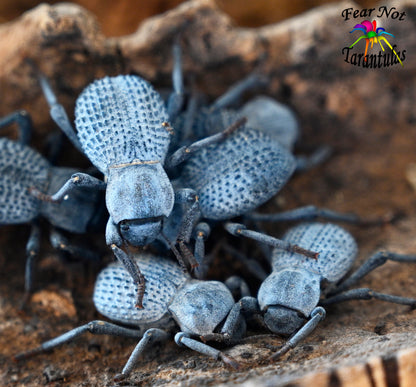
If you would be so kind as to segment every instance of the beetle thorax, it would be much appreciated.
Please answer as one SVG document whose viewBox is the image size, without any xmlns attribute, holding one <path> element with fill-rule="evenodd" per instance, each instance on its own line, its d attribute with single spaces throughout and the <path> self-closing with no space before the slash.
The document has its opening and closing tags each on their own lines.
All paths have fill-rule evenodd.
<svg viewBox="0 0 416 387">
<path fill-rule="evenodd" d="M 160 231 L 162 223 L 162 219 L 169 216 L 172 210 L 174 203 L 174 191 L 169 179 L 160 163 L 156 162 L 147 162 L 143 163 L 137 162 L 133 162 L 125 165 L 114 166 L 109 169 L 108 180 L 106 194 L 106 202 L 109 213 L 114 222 L 119 228 L 123 238 L 133 245 L 141 245 L 149 243 L 154 240 Z"/>
<path fill-rule="evenodd" d="M 183 332 L 198 335 L 203 335 L 214 332 L 219 325 L 226 317 L 234 304 L 233 298 L 229 290 L 223 283 L 216 281 L 205 281 L 193 280 L 186 283 L 179 289 L 168 309 L 171 313 Z"/>
<path fill-rule="evenodd" d="M 273 271 L 262 284 L 258 293 L 258 299 L 259 305 L 264 314 L 264 320 L 269 329 L 276 334 L 290 334 L 299 329 L 302 324 L 319 302 L 321 277 L 315 273 L 307 271 L 301 268 L 297 269 L 288 268 L 278 271 Z"/>
<path fill-rule="evenodd" d="M 307 318 L 319 302 L 320 294 L 320 287 L 321 277 L 314 273 L 301 269 L 292 269 L 288 268 L 280 271 L 275 271 L 270 274 L 262 284 L 258 293 L 258 301 L 261 309 L 264 310 L 273 305 L 277 305 L 292 309 L 303 314 Z"/>
</svg>

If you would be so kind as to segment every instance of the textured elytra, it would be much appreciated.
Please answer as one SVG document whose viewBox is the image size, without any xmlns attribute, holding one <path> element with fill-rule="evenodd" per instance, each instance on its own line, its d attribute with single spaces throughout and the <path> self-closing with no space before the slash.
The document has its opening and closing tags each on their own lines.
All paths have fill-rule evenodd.
<svg viewBox="0 0 416 387">
<path fill-rule="evenodd" d="M 168 312 L 168 306 L 176 292 L 179 286 L 189 279 L 189 276 L 185 274 L 176 263 L 156 256 L 143 254 L 134 256 L 134 260 L 146 278 L 146 288 L 143 300 L 143 305 L 144 309 L 139 309 L 135 306 L 137 293 L 137 287 L 134 285 L 131 277 L 124 267 L 120 263 L 116 262 L 110 265 L 101 271 L 96 280 L 93 298 L 94 303 L 97 309 L 100 313 L 114 321 L 126 324 L 138 326 L 149 323 L 156 323 L 165 318 Z"/>
<path fill-rule="evenodd" d="M 47 160 L 35 151 L 19 143 L 3 138 L 0 141 L 0 224 L 15 224 L 28 222 L 37 216 L 39 212 L 40 201 L 30 194 L 29 189 L 33 187 L 43 192 L 47 190 L 50 165 Z"/>
<path fill-rule="evenodd" d="M 126 75 L 121 75 L 116 77 L 108 77 L 95 81 L 86 88 L 77 99 L 75 112 L 77 133 L 85 153 L 96 167 L 106 175 L 109 166 L 133 162 L 158 161 L 163 164 L 169 145 L 170 135 L 166 127 L 161 125 L 169 119 L 163 102 L 160 96 L 148 82 L 138 76 Z"/>
<path fill-rule="evenodd" d="M 299 254 L 287 252 L 276 249 L 273 251 L 272 264 L 273 271 L 278 271 L 284 268 L 303 268 L 311 272 L 321 275 L 323 279 L 333 282 L 337 281 L 345 275 L 353 263 L 357 255 L 358 249 L 357 245 L 351 234 L 341 227 L 334 224 L 310 223 L 305 223 L 290 229 L 282 239 L 310 250 L 319 252 L 319 258 L 315 260 L 306 257 Z"/>
<path fill-rule="evenodd" d="M 194 189 L 199 196 L 200 206 L 203 216 L 210 219 L 221 220 L 237 216 L 254 209 L 275 195 L 285 184 L 295 169 L 295 159 L 285 148 L 262 132 L 249 128 L 243 128 L 219 144 L 213 145 L 199 152 L 186 163 L 181 178 L 183 185 Z"/>
</svg>

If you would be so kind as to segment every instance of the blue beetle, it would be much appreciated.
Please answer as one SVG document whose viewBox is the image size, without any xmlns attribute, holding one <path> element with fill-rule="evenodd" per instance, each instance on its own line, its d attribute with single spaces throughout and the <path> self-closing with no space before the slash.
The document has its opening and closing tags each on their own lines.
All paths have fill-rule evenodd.
<svg viewBox="0 0 416 387">
<path fill-rule="evenodd" d="M 119 380 L 126 378 L 132 371 L 140 355 L 147 351 L 151 343 L 168 339 L 171 333 L 176 331 L 174 339 L 178 345 L 184 346 L 215 359 L 220 359 L 233 368 L 239 368 L 238 361 L 205 343 L 210 340 L 220 341 L 229 344 L 241 338 L 245 332 L 245 321 L 240 311 L 240 305 L 235 302 L 229 289 L 223 283 L 216 281 L 202 281 L 193 279 L 174 262 L 163 257 L 142 253 L 133 255 L 135 263 L 142 268 L 147 280 L 143 309 L 137 309 L 135 305 L 137 288 L 128 272 L 119 262 L 112 263 L 99 274 L 96 281 L 93 298 L 94 304 L 100 313 L 118 324 L 114 324 L 104 321 L 93 321 L 72 330 L 46 342 L 36 348 L 15 356 L 15 360 L 22 360 L 49 350 L 74 339 L 85 333 L 114 335 L 140 339 L 120 374 L 114 379 Z"/>
<path fill-rule="evenodd" d="M 284 236 L 283 240 L 320 251 L 319 260 L 310 260 L 296 254 L 274 250 L 272 256 L 272 273 L 262 283 L 258 292 L 257 298 L 246 297 L 241 299 L 242 311 L 246 314 L 260 314 L 265 324 L 273 333 L 292 336 L 283 347 L 271 357 L 277 359 L 288 351 L 309 335 L 324 318 L 326 314 L 323 306 L 354 299 L 369 299 L 373 298 L 405 305 L 416 306 L 416 299 L 390 295 L 377 292 L 367 288 L 346 290 L 370 272 L 383 264 L 388 260 L 416 263 L 416 255 L 405 255 L 389 252 L 377 252 L 369 258 L 354 272 L 350 276 L 345 277 L 355 261 L 357 256 L 358 249 L 355 241 L 351 234 L 339 226 L 329 223 L 304 223 L 290 229 Z"/>
<path fill-rule="evenodd" d="M 29 294 L 33 289 L 33 270 L 34 262 L 38 254 L 40 241 L 40 228 L 38 222 L 39 217 L 45 218 L 54 228 L 50 236 L 52 245 L 57 249 L 74 254 L 96 258 L 96 254 L 76 246 L 71 245 L 60 231 L 66 231 L 77 234 L 103 230 L 107 214 L 104 203 L 104 195 L 99 191 L 87 189 L 80 189 L 72 191 L 63 203 L 54 203 L 39 199 L 40 193 L 52 194 L 61 187 L 76 170 L 71 168 L 52 166 L 50 162 L 36 151 L 27 145 L 31 135 L 31 119 L 26 111 L 18 111 L 0 119 L 0 128 L 14 122 L 18 123 L 19 129 L 19 141 L 14 141 L 0 137 L 0 225 L 31 223 L 31 233 L 26 246 L 27 255 L 25 280 L 26 300 Z"/>
<path fill-rule="evenodd" d="M 199 106 L 197 96 L 192 95 L 184 112 L 178 114 L 174 122 L 175 132 L 172 144 L 181 144 L 196 140 L 216 133 L 228 127 L 230 123 L 242 117 L 247 118 L 247 126 L 261 131 L 268 134 L 272 140 L 278 142 L 293 154 L 294 147 L 300 136 L 299 124 L 293 111 L 287 106 L 270 97 L 261 95 L 255 97 L 246 102 L 240 107 L 233 106 L 241 99 L 244 92 L 261 87 L 267 84 L 267 79 L 256 71 L 233 85 L 210 105 Z M 326 146 L 321 146 L 309 156 L 302 156 L 296 155 L 296 171 L 302 171 L 310 169 L 326 160 L 330 153 L 330 148 Z"/>
</svg>

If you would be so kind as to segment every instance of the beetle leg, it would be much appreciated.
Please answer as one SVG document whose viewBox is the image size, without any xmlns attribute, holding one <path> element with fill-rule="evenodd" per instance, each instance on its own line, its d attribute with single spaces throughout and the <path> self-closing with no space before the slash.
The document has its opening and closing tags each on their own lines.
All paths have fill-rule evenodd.
<svg viewBox="0 0 416 387">
<path fill-rule="evenodd" d="M 255 221 L 269 221 L 273 222 L 292 221 L 311 221 L 320 218 L 331 221 L 335 221 L 361 225 L 381 225 L 387 222 L 392 221 L 392 217 L 362 218 L 354 213 L 342 213 L 325 208 L 319 208 L 312 205 L 301 207 L 279 213 L 271 214 L 264 214 L 253 212 L 245 215 L 247 219 Z"/>
<path fill-rule="evenodd" d="M 215 333 L 215 332 L 203 335 L 200 338 L 204 343 L 208 341 L 224 342 L 230 345 L 232 341 L 241 338 L 245 331 L 245 322 L 242 315 L 241 310 L 241 303 L 236 303 L 231 309 L 228 314 L 225 321 L 220 333 Z"/>
<path fill-rule="evenodd" d="M 169 118 L 169 122 L 173 122 L 179 113 L 182 109 L 184 100 L 184 86 L 183 81 L 182 58 L 182 53 L 181 48 L 179 43 L 175 43 L 173 46 L 173 66 L 172 75 L 173 91 L 168 100 L 167 109 Z"/>
<path fill-rule="evenodd" d="M 98 262 L 101 256 L 94 251 L 80 246 L 72 245 L 68 240 L 62 233 L 55 229 L 50 231 L 50 241 L 52 246 L 59 251 L 65 252 L 70 254 L 81 258 L 86 261 Z"/>
<path fill-rule="evenodd" d="M 299 342 L 306 338 L 326 316 L 326 312 L 324 308 L 317 306 L 311 313 L 311 319 L 297 332 L 275 353 L 271 357 L 272 360 L 275 360 L 279 358 L 299 344 Z"/>
<path fill-rule="evenodd" d="M 23 310 L 27 303 L 33 290 L 33 281 L 35 261 L 38 256 L 40 244 L 40 234 L 41 234 L 39 225 L 36 221 L 32 222 L 30 235 L 26 245 L 26 253 L 25 276 L 25 292 L 20 309 Z"/>
<path fill-rule="evenodd" d="M 43 193 L 33 187 L 30 188 L 30 193 L 34 196 L 40 200 L 45 201 L 58 203 L 66 199 L 71 192 L 79 188 L 87 188 L 103 190 L 106 188 L 106 183 L 94 177 L 84 173 L 77 173 L 72 175 L 70 179 L 54 194 L 50 195 Z"/>
<path fill-rule="evenodd" d="M 180 227 L 179 225 L 177 240 L 183 241 L 188 243 L 190 239 L 195 223 L 200 217 L 199 199 L 198 196 L 194 190 L 185 188 L 186 189 L 180 189 L 175 192 L 175 204 L 181 204 L 185 206 L 185 207 L 180 216 Z"/>
<path fill-rule="evenodd" d="M 66 135 L 73 144 L 82 154 L 84 153 L 82 147 L 75 131 L 62 105 L 58 102 L 54 92 L 46 77 L 42 74 L 39 75 L 39 80 L 42 90 L 50 108 L 50 114 L 52 118 L 55 122 Z"/>
<path fill-rule="evenodd" d="M 228 244 L 224 244 L 221 248 L 238 260 L 249 272 L 259 280 L 263 281 L 267 278 L 268 274 L 266 272 L 260 264 L 258 260 L 251 258 L 246 256 L 237 249 Z M 271 251 L 270 254 L 271 256 Z"/>
<path fill-rule="evenodd" d="M 236 360 L 229 356 L 227 356 L 220 351 L 208 345 L 198 341 L 190 337 L 184 332 L 178 332 L 175 336 L 175 341 L 177 345 L 187 347 L 195 351 L 218 360 L 219 359 L 223 360 L 225 363 L 235 369 L 239 369 L 239 364 Z"/>
<path fill-rule="evenodd" d="M 205 254 L 205 242 L 209 235 L 211 230 L 209 225 L 205 222 L 201 222 L 196 225 L 194 232 L 195 245 L 194 250 L 194 255 L 197 262 L 198 266 L 194 268 L 193 274 L 199 279 L 204 279 L 209 269 L 210 264 L 212 260 L 212 257 Z"/>
<path fill-rule="evenodd" d="M 381 266 L 389 260 L 399 262 L 416 263 L 416 255 L 404 255 L 386 251 L 382 251 L 376 253 L 371 256 L 353 273 L 349 276 L 328 294 L 331 295 L 337 294 L 342 292 L 357 282 L 372 271 Z"/>
<path fill-rule="evenodd" d="M 245 78 L 231 86 L 224 94 L 215 100 L 211 106 L 211 110 L 216 110 L 225 108 L 239 100 L 245 91 L 266 85 L 267 79 L 263 76 L 256 73 L 252 73 Z"/>
<path fill-rule="evenodd" d="M 412 298 L 397 296 L 384 293 L 380 293 L 368 288 L 357 288 L 353 289 L 339 293 L 326 299 L 320 301 L 320 304 L 324 305 L 328 305 L 346 301 L 355 300 L 365 300 L 376 299 L 392 303 L 407 305 L 414 309 L 416 306 L 416 299 Z"/>
<path fill-rule="evenodd" d="M 212 135 L 201 140 L 195 142 L 188 146 L 184 146 L 180 148 L 172 154 L 166 163 L 166 168 L 173 168 L 187 159 L 193 154 L 198 151 L 207 147 L 208 146 L 222 141 L 242 126 L 244 125 L 247 120 L 245 117 L 239 119 L 224 130 L 219 133 Z"/>
<path fill-rule="evenodd" d="M 319 252 L 310 251 L 299 246 L 265 234 L 255 231 L 247 229 L 244 225 L 236 223 L 227 222 L 224 227 L 227 231 L 233 235 L 238 236 L 242 236 L 250 238 L 255 240 L 259 242 L 267 244 L 276 248 L 279 248 L 283 250 L 300 254 L 313 259 L 317 259 L 319 255 Z"/>
<path fill-rule="evenodd" d="M 183 130 L 182 141 L 186 141 L 190 137 L 192 136 L 193 132 L 193 126 L 196 118 L 199 102 L 196 90 L 193 88 L 189 99 L 187 104 L 187 108 L 185 112 L 185 117 L 183 125 Z"/>
<path fill-rule="evenodd" d="M 145 277 L 144 277 L 135 261 L 130 258 L 128 254 L 127 254 L 115 244 L 112 244 L 111 247 L 115 256 L 119 261 L 125 268 L 131 276 L 135 285 L 137 286 L 137 292 L 136 307 L 143 310 L 143 305 L 142 303 L 145 291 Z"/>
<path fill-rule="evenodd" d="M 190 264 L 191 268 L 197 267 L 199 262 L 198 261 L 189 249 L 186 244 L 190 241 L 192 232 L 196 221 L 200 218 L 200 214 L 198 197 L 193 189 L 180 189 L 175 192 L 175 205 L 183 205 L 184 209 L 181 209 L 177 216 L 180 220 L 178 224 L 176 239 L 177 243 L 178 243 L 180 252 L 177 251 L 173 242 L 168 242 L 171 248 L 181 265 L 181 266 L 185 266 L 185 260 Z"/>
<path fill-rule="evenodd" d="M 103 321 L 95 320 L 71 330 L 61 335 L 43 343 L 39 346 L 31 350 L 17 354 L 12 358 L 16 361 L 24 360 L 57 347 L 65 343 L 70 342 L 87 332 L 96 335 L 109 335 L 134 338 L 142 336 L 142 333 L 140 329 L 132 329 L 123 327 L 118 325 Z"/>
<path fill-rule="evenodd" d="M 321 164 L 327 160 L 331 154 L 332 150 L 331 147 L 325 145 L 320 147 L 309 156 L 295 156 L 296 160 L 296 172 L 301 172 L 306 171 L 315 167 Z"/>
<path fill-rule="evenodd" d="M 244 279 L 239 276 L 232 276 L 228 278 L 224 282 L 227 287 L 232 293 L 237 293 L 238 291 L 239 297 L 239 298 L 244 297 L 250 297 L 251 295 L 250 289 L 249 289 L 248 285 Z"/>
<path fill-rule="evenodd" d="M 143 353 L 148 345 L 156 341 L 162 341 L 166 340 L 169 336 L 167 332 L 163 330 L 156 328 L 151 328 L 144 333 L 142 338 L 136 346 L 130 356 L 121 373 L 115 376 L 114 381 L 120 381 L 126 378 L 131 372 L 134 366 L 137 362 L 138 357 Z"/>
</svg>

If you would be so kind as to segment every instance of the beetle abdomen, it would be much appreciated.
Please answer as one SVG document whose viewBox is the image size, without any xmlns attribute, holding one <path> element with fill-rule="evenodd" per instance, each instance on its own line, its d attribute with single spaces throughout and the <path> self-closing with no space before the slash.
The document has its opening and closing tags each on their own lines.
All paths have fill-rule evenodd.
<svg viewBox="0 0 416 387">
<path fill-rule="evenodd" d="M 170 135 L 163 123 L 167 122 L 168 116 L 163 102 L 160 96 L 148 82 L 138 76 L 122 75 L 115 77 L 108 77 L 95 81 L 86 88 L 77 99 L 75 114 L 75 122 L 81 144 L 85 153 L 96 167 L 105 174 L 109 166 L 130 163 L 136 161 L 159 161 L 163 163 L 169 145 Z"/>
<path fill-rule="evenodd" d="M 164 318 L 168 311 L 168 306 L 176 292 L 178 287 L 189 278 L 180 268 L 176 263 L 169 260 L 146 254 L 135 254 L 134 259 L 145 277 L 146 281 L 146 288 L 143 300 L 143 305 L 144 309 L 139 309 L 135 306 L 137 293 L 137 288 L 133 283 L 131 276 L 121 264 L 117 262 L 110 264 L 108 267 L 101 271 L 97 278 L 94 291 L 93 300 L 96 307 L 99 312 L 112 320 L 131 325 L 141 325 L 156 322 Z"/>
<path fill-rule="evenodd" d="M 42 192 L 46 192 L 48 185 L 48 174 L 50 166 L 49 162 L 38 153 L 30 148 L 19 143 L 3 138 L 0 141 L 0 223 L 5 224 L 14 224 L 23 223 L 31 220 L 38 215 L 39 211 L 40 201 L 30 194 L 29 190 L 32 186 Z"/>
<path fill-rule="evenodd" d="M 299 254 L 287 252 L 277 249 L 273 250 L 272 266 L 274 272 L 286 267 L 298 268 L 301 267 L 318 274 L 330 282 L 334 282 L 342 278 L 347 272 L 356 258 L 358 248 L 354 239 L 351 234 L 341 227 L 335 224 L 311 223 L 304 223 L 290 229 L 285 235 L 283 240 L 296 244 L 312 251 L 319 252 L 318 260 L 314 260 L 306 257 Z"/>
<path fill-rule="evenodd" d="M 222 142 L 200 151 L 186 163 L 182 177 L 182 184 L 195 190 L 199 196 L 201 210 L 204 217 L 216 220 L 228 219 L 252 210 L 268 200 L 282 188 L 292 174 L 295 168 L 295 161 L 293 156 L 278 143 L 260 131 L 248 128 L 243 128 Z"/>
</svg>

